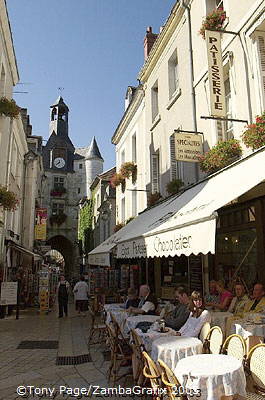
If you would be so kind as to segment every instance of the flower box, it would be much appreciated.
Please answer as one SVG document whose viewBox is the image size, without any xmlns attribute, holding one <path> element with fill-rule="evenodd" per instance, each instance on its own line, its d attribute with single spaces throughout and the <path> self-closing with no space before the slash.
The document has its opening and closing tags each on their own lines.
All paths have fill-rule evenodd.
<svg viewBox="0 0 265 400">
<path fill-rule="evenodd" d="M 53 188 L 50 193 L 50 195 L 55 197 L 59 197 L 66 193 L 66 189 L 63 187 L 59 187 L 57 188 Z"/>
<path fill-rule="evenodd" d="M 169 195 L 176 194 L 178 193 L 180 189 L 184 184 L 184 182 L 182 180 L 178 179 L 174 179 L 167 184 L 166 188 Z"/>
<path fill-rule="evenodd" d="M 253 150 L 257 149 L 265 145 L 265 111 L 261 116 L 257 116 L 256 118 L 256 122 L 247 126 L 248 129 L 242 134 L 242 140 L 245 145 Z"/>
<path fill-rule="evenodd" d="M 15 193 L 6 189 L 5 187 L 1 186 L 0 187 L 0 206 L 2 206 L 4 210 L 13 211 L 15 210 L 17 206 L 19 201 Z"/>
<path fill-rule="evenodd" d="M 129 179 L 131 176 L 132 178 L 132 182 L 135 183 L 137 179 L 137 165 L 133 162 L 126 162 L 121 165 L 120 172 L 119 172 L 122 177 L 126 179 Z"/>
<path fill-rule="evenodd" d="M 114 230 L 115 233 L 119 231 L 120 229 L 124 227 L 124 224 L 123 223 L 119 223 L 115 225 Z"/>
<path fill-rule="evenodd" d="M 215 9 L 204 18 L 206 19 L 203 20 L 201 28 L 199 32 L 201 36 L 205 39 L 205 31 L 208 30 L 217 30 L 221 31 L 224 30 L 223 26 L 224 22 L 226 19 L 226 14 L 224 10 L 220 9 Z"/>
<path fill-rule="evenodd" d="M 0 100 L 0 115 L 3 115 L 7 117 L 14 118 L 18 118 L 18 117 L 20 113 L 20 108 L 13 99 L 10 100 L 5 97 L 1 97 Z"/>
<path fill-rule="evenodd" d="M 162 197 L 160 193 L 158 192 L 154 193 L 149 194 L 147 202 L 148 206 L 149 207 L 150 207 L 156 204 L 161 198 Z"/>
<path fill-rule="evenodd" d="M 211 173 L 216 172 L 216 171 L 225 167 L 242 155 L 242 149 L 238 140 L 234 139 L 231 139 L 226 141 L 220 142 L 215 146 L 203 155 L 198 157 L 200 165 L 200 169 L 204 172 Z"/>
</svg>

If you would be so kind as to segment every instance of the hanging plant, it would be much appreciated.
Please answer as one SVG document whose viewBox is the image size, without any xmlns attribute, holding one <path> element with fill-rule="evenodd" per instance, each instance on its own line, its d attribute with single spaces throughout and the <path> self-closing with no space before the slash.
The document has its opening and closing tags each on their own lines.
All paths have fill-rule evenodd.
<svg viewBox="0 0 265 400">
<path fill-rule="evenodd" d="M 167 191 L 170 195 L 175 194 L 177 194 L 182 186 L 184 185 L 184 182 L 182 180 L 178 179 L 174 179 L 168 183 L 166 187 Z"/>
<path fill-rule="evenodd" d="M 158 192 L 154 193 L 151 193 L 149 194 L 147 204 L 148 202 L 148 207 L 150 207 L 156 204 L 161 198 L 162 197 L 160 193 Z"/>
<path fill-rule="evenodd" d="M 50 193 L 51 196 L 55 196 L 55 197 L 59 196 L 63 196 L 61 195 L 66 193 L 66 188 L 64 187 L 55 187 L 57 188 L 53 188 Z"/>
<path fill-rule="evenodd" d="M 242 155 L 242 149 L 238 140 L 234 139 L 231 139 L 226 141 L 220 142 L 206 153 L 198 157 L 200 165 L 200 168 L 203 172 L 212 173 L 228 165 L 232 162 L 237 158 Z"/>
<path fill-rule="evenodd" d="M 110 181 L 112 187 L 116 187 L 120 185 L 124 182 L 125 182 L 125 180 L 123 176 L 119 173 L 115 173 L 112 177 Z"/>
<path fill-rule="evenodd" d="M 261 116 L 257 116 L 256 118 L 256 122 L 247 126 L 248 129 L 242 134 L 242 140 L 246 147 L 250 147 L 253 150 L 257 149 L 265 145 L 265 111 Z"/>
<path fill-rule="evenodd" d="M 114 230 L 115 233 L 119 231 L 120 229 L 124 227 L 124 224 L 123 223 L 119 223 L 115 225 Z"/>
<path fill-rule="evenodd" d="M 17 206 L 19 201 L 15 193 L 6 189 L 5 187 L 1 186 L 0 187 L 0 206 L 1 206 L 6 210 L 10 211 L 14 211 L 15 210 Z"/>
<path fill-rule="evenodd" d="M 201 29 L 200 29 L 199 33 L 205 40 L 205 31 L 208 30 L 220 30 L 220 31 L 224 30 L 223 27 L 224 22 L 226 18 L 226 12 L 222 9 L 215 9 L 210 13 L 206 16 L 202 23 Z"/>
<path fill-rule="evenodd" d="M 16 118 L 19 116 L 20 112 L 20 108 L 13 99 L 10 100 L 5 97 L 1 97 L 0 100 L 0 115 L 4 115 L 11 118 Z"/>
<path fill-rule="evenodd" d="M 132 177 L 132 182 L 135 183 L 137 179 L 137 165 L 133 162 L 126 162 L 121 165 L 120 172 L 119 172 L 123 177 L 123 178 L 127 179 L 131 177 Z"/>
<path fill-rule="evenodd" d="M 58 214 L 50 216 L 49 220 L 51 225 L 56 224 L 59 226 L 65 222 L 67 218 L 67 215 L 63 213 L 59 213 L 61 214 Z"/>
</svg>

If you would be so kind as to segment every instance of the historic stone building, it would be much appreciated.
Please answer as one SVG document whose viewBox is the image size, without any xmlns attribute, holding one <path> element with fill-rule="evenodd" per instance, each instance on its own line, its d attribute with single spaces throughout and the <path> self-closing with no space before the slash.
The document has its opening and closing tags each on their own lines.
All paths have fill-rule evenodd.
<svg viewBox="0 0 265 400">
<path fill-rule="evenodd" d="M 68 135 L 68 118 L 69 108 L 64 102 L 62 97 L 59 97 L 55 103 L 51 106 L 50 121 L 50 136 L 43 150 L 43 160 L 46 179 L 43 188 L 43 207 L 47 208 L 48 212 L 47 243 L 51 245 L 52 249 L 56 249 L 64 256 L 65 262 L 65 269 L 66 275 L 76 275 L 79 271 L 79 260 L 77 235 L 78 223 L 78 205 L 81 199 L 85 197 L 90 197 L 90 185 L 96 175 L 100 174 L 103 170 L 103 159 L 98 148 L 95 138 L 92 139 L 90 146 L 76 150 Z"/>
</svg>

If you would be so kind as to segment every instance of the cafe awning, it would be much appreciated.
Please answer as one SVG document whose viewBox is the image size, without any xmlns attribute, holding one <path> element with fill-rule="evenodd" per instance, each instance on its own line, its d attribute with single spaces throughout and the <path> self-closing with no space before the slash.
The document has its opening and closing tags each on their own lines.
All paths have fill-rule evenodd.
<svg viewBox="0 0 265 400">
<path fill-rule="evenodd" d="M 265 179 L 265 146 L 247 156 L 192 186 L 180 194 L 169 198 L 155 206 L 143 212 L 128 224 L 89 253 L 88 258 L 89 264 L 94 265 L 110 266 L 110 254 L 117 246 L 117 258 L 127 259 L 131 258 L 173 256 L 196 254 L 215 253 L 215 241 L 217 210 L 228 204 L 256 186 Z"/>
<path fill-rule="evenodd" d="M 120 231 L 120 238 L 117 242 L 117 258 L 123 258 L 176 256 L 203 253 L 215 253 L 215 241 L 217 210 L 233 201 L 262 182 L 265 178 L 265 146 L 248 156 L 234 163 L 191 187 L 179 195 L 170 198 L 141 214 Z"/>
</svg>

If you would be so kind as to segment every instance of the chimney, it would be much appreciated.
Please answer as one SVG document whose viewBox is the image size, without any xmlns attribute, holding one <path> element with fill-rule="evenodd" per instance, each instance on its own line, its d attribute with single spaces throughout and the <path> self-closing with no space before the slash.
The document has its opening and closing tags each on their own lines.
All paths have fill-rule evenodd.
<svg viewBox="0 0 265 400">
<path fill-rule="evenodd" d="M 144 62 L 147 59 L 153 45 L 158 35 L 153 33 L 152 31 L 152 27 L 150 25 L 148 28 L 147 26 L 146 34 L 144 40 Z"/>
</svg>

